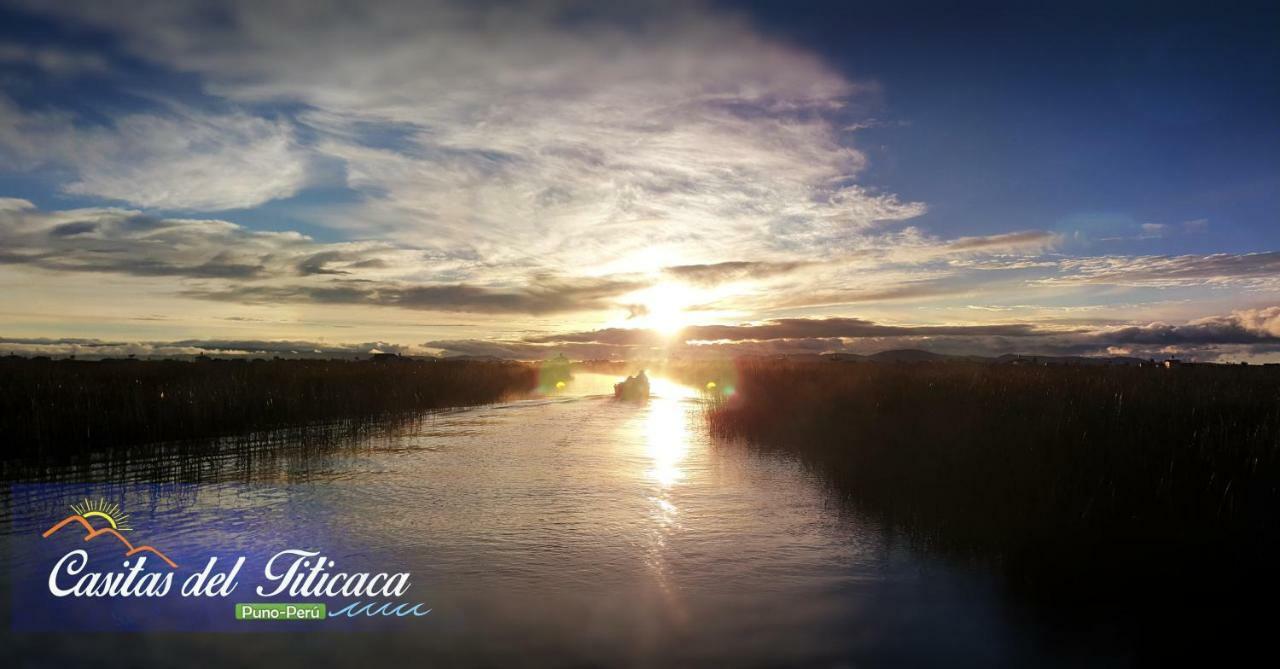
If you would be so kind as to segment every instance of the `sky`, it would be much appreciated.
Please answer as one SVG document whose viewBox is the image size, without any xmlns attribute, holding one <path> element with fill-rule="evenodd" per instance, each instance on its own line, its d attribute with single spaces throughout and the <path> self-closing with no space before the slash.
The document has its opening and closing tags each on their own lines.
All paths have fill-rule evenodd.
<svg viewBox="0 0 1280 669">
<path fill-rule="evenodd" d="M 1229 11 L 1171 3 L 1093 4 L 678 2 L 35 2 L 0 0 L 0 353 L 102 356 L 407 354 L 598 358 L 748 354 L 865 353 L 907 348 L 962 354 L 1124 355 L 1226 361 L 1280 361 L 1280 8 L 1243 3 Z"/>
</svg>

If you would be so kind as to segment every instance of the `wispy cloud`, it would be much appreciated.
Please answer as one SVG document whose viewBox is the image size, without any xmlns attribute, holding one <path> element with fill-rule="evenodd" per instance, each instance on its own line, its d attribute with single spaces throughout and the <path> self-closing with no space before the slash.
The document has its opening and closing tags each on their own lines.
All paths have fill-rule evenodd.
<svg viewBox="0 0 1280 669">
<path fill-rule="evenodd" d="M 47 46 L 36 46 L 13 42 L 0 42 L 0 64 L 16 64 L 36 68 L 44 73 L 60 77 L 66 77 L 89 73 L 93 74 L 106 72 L 109 68 L 109 63 L 104 57 L 97 53 Z"/>
<path fill-rule="evenodd" d="M 77 161 L 80 178 L 67 189 L 153 207 L 207 209 L 246 206 L 291 194 L 304 185 L 307 159 L 339 163 L 346 185 L 364 195 L 359 204 L 330 210 L 322 220 L 351 234 L 408 240 L 429 236 L 443 248 L 476 252 L 493 263 L 532 262 L 579 267 L 657 247 L 688 265 L 756 253 L 763 246 L 810 253 L 869 225 L 917 217 L 925 207 L 855 183 L 868 160 L 842 137 L 849 102 L 876 96 L 875 85 L 851 81 L 803 50 L 763 37 L 743 19 L 702 5 L 662 4 L 661 10 L 555 3 L 494 7 L 462 3 L 337 2 L 301 8 L 273 3 L 234 3 L 222 8 L 226 21 L 193 23 L 185 3 L 142 3 L 123 13 L 89 2 L 36 7 L 117 34 L 132 56 L 201 75 L 209 92 L 239 106 L 285 103 L 302 106 L 293 121 L 248 116 L 120 118 L 89 136 L 90 158 Z M 313 137 L 300 154 L 292 123 Z M 122 153 L 115 162 L 91 158 Z"/>
<path fill-rule="evenodd" d="M 31 311 L 20 304 L 74 285 L 80 305 L 139 294 L 138 314 L 195 308 L 216 319 L 230 310 L 285 306 L 330 323 L 359 310 L 366 321 L 418 317 L 404 312 L 475 313 L 497 336 L 496 315 L 545 316 L 571 340 L 457 340 L 440 349 L 532 354 L 557 345 L 608 355 L 661 344 L 650 333 L 607 326 L 696 321 L 706 350 L 862 350 L 889 342 L 987 350 L 996 345 L 1094 347 L 1085 334 L 1046 333 L 1025 324 L 912 326 L 912 330 L 851 317 L 947 323 L 946 310 L 974 302 L 1077 305 L 1104 291 L 1114 301 L 1157 289 L 1169 299 L 1216 286 L 1249 290 L 1249 305 L 1270 304 L 1280 266 L 1276 253 L 1073 257 L 1086 243 L 1033 227 L 1047 219 L 1006 220 L 996 234 L 964 234 L 923 203 L 871 183 L 865 128 L 887 124 L 880 85 L 836 69 L 798 42 L 781 40 L 717 3 L 503 3 L 324 0 L 314 3 L 142 1 L 123 11 L 113 2 L 31 2 L 27 11 L 97 35 L 95 51 L 34 42 L 0 44 L 0 66 L 23 81 L 110 89 L 111 104 L 80 104 L 10 91 L 0 95 L 0 159 L 56 186 L 33 200 L 0 200 L 0 273 L 22 293 L 0 301 L 6 315 Z M 1140 248 L 1174 249 L 1208 226 L 1206 219 L 1141 224 L 1125 215 L 1122 226 L 1101 226 Z M 90 332 L 93 325 L 74 314 L 26 324 L 53 323 L 68 333 Z M 1159 312 L 1124 319 L 1157 338 Z M 117 91 L 122 66 L 145 72 Z M 47 202 L 75 195 L 61 212 Z M 582 339 L 594 326 L 609 339 Z M 773 336 L 803 326 L 808 334 Z M 525 326 L 508 317 L 505 332 Z M 995 327 L 951 333 L 949 327 Z M 754 325 L 712 325 L 755 319 Z"/>
<path fill-rule="evenodd" d="M 1046 284 L 1110 284 L 1128 286 L 1172 287 L 1204 284 L 1231 285 L 1251 284 L 1275 287 L 1280 273 L 1280 252 L 1165 256 L 1107 256 L 1063 259 L 1058 261 L 1059 274 L 1041 281 Z"/>
<path fill-rule="evenodd" d="M 335 254 L 328 266 L 345 266 L 396 254 L 394 248 L 378 244 L 320 244 L 295 232 L 257 232 L 226 221 L 207 219 L 175 219 L 150 216 L 134 210 L 100 208 L 42 212 L 25 200 L 0 199 L 0 264 L 25 265 L 51 271 L 116 273 L 137 276 L 165 276 L 195 278 L 252 279 L 296 274 L 320 251 Z M 338 264 L 338 256 L 347 260 Z"/>
<path fill-rule="evenodd" d="M 944 247 L 950 251 L 972 251 L 976 250 L 993 251 L 1040 250 L 1050 246 L 1059 240 L 1059 236 L 1052 232 L 1040 230 L 1027 230 L 1014 232 L 983 236 L 962 237 L 948 242 Z"/>
<path fill-rule="evenodd" d="M 238 113 L 212 114 L 174 108 L 164 113 L 134 113 L 117 117 L 105 124 L 85 126 L 66 114 L 24 112 L 0 95 L 0 154 L 16 165 L 57 167 L 75 175 L 62 186 L 67 193 L 100 197 L 152 208 L 208 211 L 250 207 L 297 193 L 307 182 L 307 159 L 296 142 L 292 126 L 286 122 Z"/>
<path fill-rule="evenodd" d="M 696 284 L 711 285 L 729 281 L 748 279 L 760 279 L 787 274 L 812 264 L 801 261 L 778 262 L 756 261 L 726 261 L 712 264 L 682 265 L 666 267 L 663 271 L 674 278 Z"/>
</svg>

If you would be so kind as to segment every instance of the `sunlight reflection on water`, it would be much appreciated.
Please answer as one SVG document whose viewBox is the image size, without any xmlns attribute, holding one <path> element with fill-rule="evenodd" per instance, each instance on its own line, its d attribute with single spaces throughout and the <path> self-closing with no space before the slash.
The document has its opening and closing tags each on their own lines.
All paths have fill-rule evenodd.
<svg viewBox="0 0 1280 669">
<path fill-rule="evenodd" d="M 651 394 L 643 420 L 644 449 L 651 463 L 645 474 L 659 486 L 651 500 L 654 506 L 651 516 L 653 523 L 646 552 L 646 563 L 653 575 L 657 590 L 663 602 L 662 606 L 675 623 L 681 626 L 688 623 L 689 612 L 671 573 L 668 539 L 671 534 L 679 531 L 679 509 L 672 500 L 671 488 L 680 482 L 684 476 L 681 465 L 688 455 L 693 440 L 694 420 L 691 409 L 697 392 L 690 388 L 660 377 L 655 377 L 650 380 Z"/>
<path fill-rule="evenodd" d="M 966 576 L 941 575 L 922 588 L 921 561 L 885 546 L 875 529 L 850 518 L 812 474 L 794 460 L 712 440 L 703 425 L 698 391 L 655 377 L 647 403 L 615 402 L 611 393 L 618 376 L 579 374 L 553 397 L 441 414 L 327 448 L 292 446 L 278 440 L 253 450 L 174 451 L 127 457 L 127 465 L 57 473 L 64 480 L 201 480 L 200 494 L 191 499 L 164 499 L 174 514 L 157 538 L 173 545 L 203 540 L 199 530 L 208 517 L 235 516 L 226 544 L 270 533 L 284 495 L 296 508 L 323 507 L 358 540 L 403 556 L 436 613 L 422 633 L 382 639 L 389 657 L 488 664 L 529 663 L 529 647 L 546 663 L 604 665 L 833 663 L 838 658 L 885 656 L 885 638 L 926 640 L 943 657 L 956 648 L 997 664 L 1007 653 L 1011 630 L 999 617 L 985 585 Z M 366 660 L 357 645 L 316 636 L 305 642 L 348 659 Z M 218 480 L 265 484 L 221 494 Z M 29 535 L 41 528 L 0 524 L 0 533 Z M 202 650 L 236 660 L 235 643 Z M 23 506 L 47 504 L 53 513 L 66 501 L 23 499 Z M 297 642 L 281 641 L 280 653 L 297 652 Z M 125 500 L 126 511 L 149 500 Z"/>
<path fill-rule="evenodd" d="M 644 428 L 647 451 L 652 460 L 652 466 L 648 473 L 656 481 L 664 487 L 669 487 L 677 483 L 683 476 L 680 466 L 687 453 L 689 446 L 690 417 L 681 399 L 670 397 L 654 397 L 650 400 Z"/>
</svg>

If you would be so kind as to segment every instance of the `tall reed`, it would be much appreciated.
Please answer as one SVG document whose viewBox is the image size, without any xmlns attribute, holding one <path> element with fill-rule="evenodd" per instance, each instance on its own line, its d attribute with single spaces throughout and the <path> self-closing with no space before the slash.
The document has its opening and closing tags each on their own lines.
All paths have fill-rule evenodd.
<svg viewBox="0 0 1280 669">
<path fill-rule="evenodd" d="M 537 385 L 537 368 L 516 362 L 391 359 L 383 361 L 308 360 L 89 361 L 0 358 L 0 441 L 4 458 L 59 454 L 156 441 L 212 437 L 317 421 L 378 418 L 401 413 L 491 403 L 532 390 Z"/>
<path fill-rule="evenodd" d="M 743 360 L 738 363 L 735 393 L 721 397 L 707 416 L 712 432 L 795 453 L 825 473 L 852 501 L 924 544 L 997 562 L 1016 586 L 1060 597 L 1097 597 L 1102 590 L 1154 593 L 1174 586 L 1181 595 L 1214 597 L 1226 588 L 1277 582 L 1266 562 L 1279 555 L 1280 533 L 1280 368 L 1196 365 L 1172 369 L 1124 366 L 1021 366 L 951 362 L 913 363 L 856 363 Z"/>
</svg>

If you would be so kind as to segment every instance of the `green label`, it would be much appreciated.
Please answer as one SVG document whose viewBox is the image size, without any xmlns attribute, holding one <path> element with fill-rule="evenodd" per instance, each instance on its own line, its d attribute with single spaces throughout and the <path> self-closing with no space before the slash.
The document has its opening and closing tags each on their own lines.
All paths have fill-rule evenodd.
<svg viewBox="0 0 1280 669">
<path fill-rule="evenodd" d="M 239 620 L 260 621 L 295 620 L 322 620 L 326 618 L 326 605 L 321 603 L 237 603 L 235 607 L 235 618 Z"/>
</svg>

